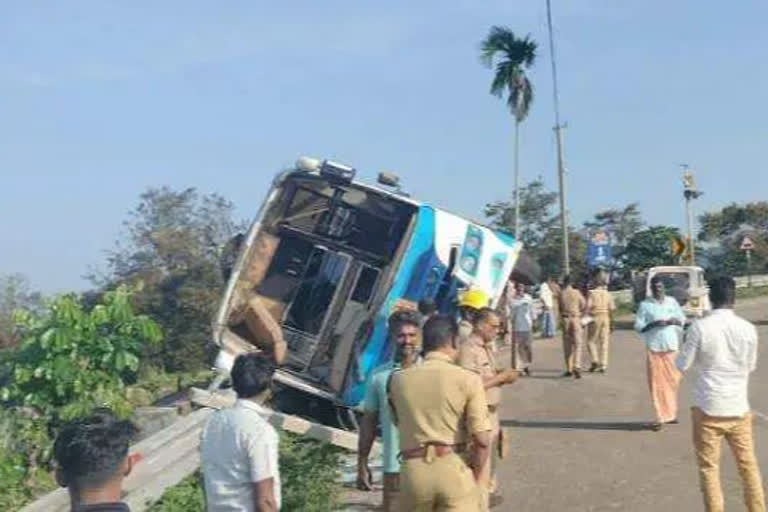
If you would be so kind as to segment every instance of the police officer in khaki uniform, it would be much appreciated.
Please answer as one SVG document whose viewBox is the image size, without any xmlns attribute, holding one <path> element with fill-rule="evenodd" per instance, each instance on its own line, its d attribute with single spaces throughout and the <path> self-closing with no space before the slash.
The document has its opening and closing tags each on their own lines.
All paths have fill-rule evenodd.
<svg viewBox="0 0 768 512">
<path fill-rule="evenodd" d="M 423 364 L 394 373 L 390 382 L 390 401 L 400 434 L 401 475 L 400 502 L 401 510 L 410 512 L 455 511 L 476 512 L 479 508 L 479 496 L 478 481 L 489 454 L 491 424 L 488 417 L 488 407 L 481 379 L 474 373 L 466 371 L 455 364 L 458 353 L 457 342 L 457 330 L 454 320 L 438 315 L 425 324 L 423 334 L 424 359 Z M 461 455 L 469 442 L 472 446 L 468 464 Z"/>
<path fill-rule="evenodd" d="M 478 289 L 469 289 L 463 295 L 459 303 L 459 310 L 460 320 L 458 326 L 458 334 L 460 346 L 467 340 L 474 330 L 474 325 L 477 313 L 483 308 L 488 307 L 490 300 L 489 296 L 483 291 Z"/>
<path fill-rule="evenodd" d="M 566 367 L 565 377 L 573 376 L 577 379 L 581 379 L 581 366 L 584 340 L 583 327 L 581 321 L 586 309 L 586 300 L 581 292 L 573 287 L 569 275 L 563 278 L 563 290 L 561 296 L 561 314 L 564 326 L 563 337 L 563 344 Z"/>
<path fill-rule="evenodd" d="M 458 364 L 462 367 L 480 375 L 485 389 L 489 416 L 492 428 L 491 439 L 491 454 L 493 454 L 494 446 L 498 441 L 501 428 L 498 409 L 501 401 L 501 386 L 515 382 L 518 377 L 518 372 L 513 369 L 499 370 L 493 353 L 493 343 L 497 337 L 501 324 L 500 316 L 494 309 L 484 308 L 477 315 L 473 332 L 465 343 L 460 347 Z M 481 510 L 485 511 L 489 510 L 492 495 L 496 489 L 496 479 L 492 472 L 492 455 L 481 470 L 480 479 Z M 493 499 L 495 506 L 501 502 L 501 495 Z"/>
<path fill-rule="evenodd" d="M 588 346 L 592 362 L 589 372 L 598 371 L 603 374 L 607 370 L 609 357 L 612 316 L 615 310 L 615 303 L 613 297 L 607 289 L 604 278 L 600 276 L 596 282 L 597 287 L 589 291 L 587 302 L 587 311 L 594 319 L 594 324 L 591 330 Z"/>
</svg>

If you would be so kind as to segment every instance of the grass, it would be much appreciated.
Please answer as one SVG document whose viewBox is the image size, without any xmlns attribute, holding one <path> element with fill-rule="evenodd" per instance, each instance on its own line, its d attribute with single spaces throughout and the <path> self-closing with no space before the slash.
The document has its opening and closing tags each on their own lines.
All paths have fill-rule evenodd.
<svg viewBox="0 0 768 512">
<path fill-rule="evenodd" d="M 764 296 L 768 295 L 768 286 L 756 286 L 749 288 L 737 288 L 737 299 L 746 299 Z"/>
<path fill-rule="evenodd" d="M 339 455 L 341 450 L 331 445 L 289 433 L 280 433 L 280 474 L 282 485 L 282 512 L 326 512 L 334 508 L 338 487 L 337 479 L 340 462 Z M 205 512 L 205 502 L 201 475 L 198 471 L 164 493 L 160 500 L 149 508 L 148 512 Z"/>
</svg>

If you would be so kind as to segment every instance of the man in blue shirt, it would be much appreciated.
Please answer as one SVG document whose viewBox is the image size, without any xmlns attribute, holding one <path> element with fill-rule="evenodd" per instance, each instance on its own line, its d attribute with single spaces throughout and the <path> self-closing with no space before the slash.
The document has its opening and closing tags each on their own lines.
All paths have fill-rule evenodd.
<svg viewBox="0 0 768 512">
<path fill-rule="evenodd" d="M 364 415 L 360 425 L 358 452 L 358 468 L 357 487 L 362 490 L 372 490 L 372 475 L 367 461 L 375 438 L 377 425 L 381 425 L 383 445 L 383 511 L 398 511 L 396 500 L 399 489 L 400 466 L 398 455 L 400 447 L 398 430 L 392 419 L 388 400 L 387 385 L 390 377 L 394 371 L 407 368 L 417 361 L 421 347 L 421 317 L 417 312 L 401 310 L 392 314 L 388 320 L 390 340 L 395 344 L 394 360 L 380 366 L 373 371 L 369 378 L 366 389 L 366 395 L 362 406 Z"/>
<path fill-rule="evenodd" d="M 656 275 L 651 281 L 652 296 L 643 301 L 639 306 L 636 315 L 635 330 L 643 336 L 647 350 L 647 372 L 652 401 L 657 417 L 652 429 L 659 431 L 664 424 L 678 424 L 677 414 L 678 408 L 678 391 L 681 375 L 676 366 L 675 361 L 682 336 L 682 327 L 685 322 L 685 315 L 676 299 L 666 295 L 664 282 Z"/>
</svg>

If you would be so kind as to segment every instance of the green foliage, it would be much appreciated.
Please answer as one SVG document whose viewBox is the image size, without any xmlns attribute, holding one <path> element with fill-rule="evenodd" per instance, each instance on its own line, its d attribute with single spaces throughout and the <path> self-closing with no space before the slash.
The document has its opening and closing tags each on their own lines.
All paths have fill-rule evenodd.
<svg viewBox="0 0 768 512">
<path fill-rule="evenodd" d="M 280 440 L 280 471 L 283 501 L 281 511 L 286 512 L 326 512 L 334 508 L 334 497 L 338 490 L 337 478 L 340 461 L 340 450 L 332 445 L 286 433 L 282 433 Z M 205 510 L 202 486 L 202 479 L 197 472 L 166 492 L 158 503 L 149 508 L 149 512 L 201 512 Z"/>
<path fill-rule="evenodd" d="M 339 449 L 331 445 L 310 439 L 289 434 L 283 434 L 280 441 L 280 460 L 281 478 L 283 486 L 283 505 L 282 510 L 286 512 L 324 512 L 333 509 L 334 497 L 337 487 L 336 483 L 340 461 L 339 456 Z"/>
<path fill-rule="evenodd" d="M 158 344 L 162 338 L 159 327 L 146 316 L 134 314 L 130 302 L 131 291 L 123 286 L 104 295 L 104 302 L 86 311 L 78 299 L 71 295 L 58 297 L 49 303 L 47 312 L 43 316 L 23 312 L 17 319 L 23 330 L 23 341 L 13 360 L 13 382 L 2 390 L 2 400 L 34 408 L 47 417 L 67 419 L 80 415 L 97 405 L 107 404 L 126 414 L 129 407 L 122 393 L 125 379 L 134 379 L 139 367 L 139 357 L 144 345 Z"/>
<path fill-rule="evenodd" d="M 41 305 L 41 297 L 39 293 L 31 291 L 30 285 L 26 277 L 20 274 L 0 275 L 0 349 L 16 346 L 19 341 L 19 335 L 15 317 L 18 311 L 36 311 Z"/>
<path fill-rule="evenodd" d="M 520 192 L 520 238 L 526 250 L 540 265 L 544 275 L 562 275 L 562 232 L 556 210 L 558 194 L 547 190 L 541 177 L 522 186 Z M 485 215 L 491 219 L 491 223 L 495 228 L 512 232 L 515 224 L 515 214 L 513 202 L 499 201 L 486 205 Z M 572 230 L 569 235 L 569 244 L 572 275 L 579 278 L 585 273 L 586 244 L 584 237 Z"/>
<path fill-rule="evenodd" d="M 110 289 L 120 283 L 143 283 L 142 290 L 134 297 L 137 310 L 152 317 L 161 327 L 166 336 L 163 344 L 157 349 L 146 350 L 143 355 L 144 361 L 169 371 L 187 371 L 208 367 L 213 353 L 210 326 L 225 286 L 219 270 L 219 256 L 227 241 L 244 226 L 232 220 L 234 205 L 217 194 L 201 195 L 193 188 L 177 191 L 164 187 L 150 189 L 141 195 L 139 203 L 125 223 L 126 232 L 108 257 L 108 276 L 91 276 L 92 280 L 105 289 Z"/>
<path fill-rule="evenodd" d="M 678 228 L 666 226 L 653 226 L 638 232 L 631 237 L 623 256 L 623 262 L 629 268 L 635 270 L 644 270 L 654 266 L 675 265 L 676 260 L 671 251 L 671 239 L 681 236 Z"/>
<path fill-rule="evenodd" d="M 46 421 L 30 413 L 31 411 L 0 409 L 0 510 L 17 510 L 37 495 L 52 490 L 56 487 L 51 475 L 46 469 L 51 456 L 50 449 L 51 444 Z"/>
<path fill-rule="evenodd" d="M 699 217 L 701 227 L 698 237 L 701 242 L 709 242 L 710 246 L 706 252 L 707 267 L 710 273 L 718 274 L 725 273 L 733 275 L 744 275 L 749 271 L 746 255 L 740 248 L 744 236 L 750 236 L 755 246 L 752 252 L 752 271 L 756 273 L 763 273 L 768 271 L 768 201 L 760 201 L 741 205 L 734 203 L 716 212 L 705 213 Z"/>
<path fill-rule="evenodd" d="M 497 62 L 490 92 L 497 97 L 503 97 L 504 93 L 508 91 L 507 105 L 518 123 L 523 121 L 527 117 L 533 98 L 533 89 L 530 81 L 526 75 L 526 70 L 533 66 L 536 56 L 537 44 L 528 36 L 520 39 L 507 27 L 493 26 L 485 40 L 481 44 L 481 61 L 489 68 L 493 67 L 495 57 L 500 54 L 500 58 Z"/>
<path fill-rule="evenodd" d="M 201 473 L 198 471 L 183 480 L 177 485 L 171 488 L 164 493 L 160 500 L 149 508 L 147 512 L 205 512 L 206 508 Z"/>
</svg>

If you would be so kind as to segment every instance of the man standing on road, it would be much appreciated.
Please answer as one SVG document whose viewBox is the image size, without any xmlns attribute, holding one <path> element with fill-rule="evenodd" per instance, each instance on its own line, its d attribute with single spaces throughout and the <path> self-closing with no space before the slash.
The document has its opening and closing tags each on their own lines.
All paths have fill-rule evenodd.
<svg viewBox="0 0 768 512">
<path fill-rule="evenodd" d="M 488 417 L 488 409 L 482 382 L 478 376 L 459 367 L 455 363 L 458 352 L 456 324 L 451 318 L 439 316 L 431 319 L 424 325 L 423 339 L 425 359 L 422 364 L 394 373 L 390 382 L 390 396 L 394 417 L 400 432 L 402 469 L 401 478 L 400 510 L 411 512 L 456 511 L 477 511 L 479 506 L 478 483 L 489 452 L 491 426 Z M 472 450 L 469 466 L 461 456 L 470 440 Z"/>
<path fill-rule="evenodd" d="M 417 361 L 421 345 L 421 319 L 418 313 L 411 311 L 397 311 L 389 317 L 389 335 L 395 346 L 394 360 L 376 368 L 370 376 L 366 389 L 366 394 L 363 404 L 364 415 L 360 425 L 358 449 L 358 468 L 357 487 L 361 490 L 369 491 L 373 489 L 372 477 L 368 464 L 368 459 L 376 434 L 376 426 L 381 425 L 383 444 L 383 511 L 394 512 L 400 510 L 397 504 L 397 495 L 399 490 L 400 464 L 398 459 L 399 443 L 398 431 L 392 420 L 387 395 L 387 383 L 394 371 L 408 368 Z"/>
<path fill-rule="evenodd" d="M 211 511 L 276 512 L 281 508 L 281 489 L 278 462 L 278 437 L 276 431 L 262 416 L 261 404 L 266 400 L 269 393 L 275 366 L 271 358 L 261 353 L 247 353 L 237 357 L 231 371 L 232 386 L 239 397 L 234 407 L 216 411 L 206 424 L 202 432 L 200 450 L 207 509 Z"/>
<path fill-rule="evenodd" d="M 548 282 L 546 281 L 541 283 L 539 291 L 539 296 L 542 302 L 543 310 L 541 318 L 542 330 L 542 336 L 545 338 L 554 338 L 556 332 L 556 328 L 554 312 L 554 296 L 551 288 Z"/>
<path fill-rule="evenodd" d="M 507 314 L 510 320 L 510 325 L 512 332 L 511 358 L 512 364 L 512 368 L 519 371 L 523 371 L 526 376 L 530 374 L 530 367 L 533 358 L 532 349 L 533 309 L 533 301 L 530 295 L 526 291 L 526 287 L 523 283 L 519 282 L 515 284 L 515 293 L 513 298 L 508 304 Z"/>
<path fill-rule="evenodd" d="M 614 299 L 606 287 L 604 278 L 600 275 L 596 282 L 596 288 L 589 291 L 587 302 L 587 311 L 594 319 L 594 325 L 591 331 L 588 346 L 592 362 L 589 372 L 598 371 L 603 374 L 607 370 L 610 350 L 610 342 L 615 304 Z"/>
<path fill-rule="evenodd" d="M 678 424 L 678 392 L 681 375 L 674 365 L 685 320 L 685 315 L 676 299 L 666 295 L 664 283 L 658 275 L 651 279 L 652 296 L 646 299 L 640 304 L 636 313 L 635 330 L 643 335 L 647 350 L 647 374 L 650 392 L 657 419 L 653 426 L 653 430 L 661 430 L 664 424 Z"/>
<path fill-rule="evenodd" d="M 719 474 L 721 440 L 725 438 L 730 445 L 742 479 L 747 510 L 751 512 L 762 512 L 766 511 L 761 474 L 754 451 L 753 420 L 748 399 L 749 374 L 756 369 L 758 336 L 755 326 L 734 314 L 735 282 L 731 277 L 722 277 L 710 282 L 710 300 L 714 309 L 710 315 L 694 323 L 690 328 L 676 362 L 682 372 L 693 366 L 696 372 L 693 391 L 693 438 L 706 512 L 723 512 L 724 504 Z"/>
<path fill-rule="evenodd" d="M 489 308 L 484 308 L 478 313 L 473 333 L 466 342 L 460 348 L 458 362 L 460 366 L 477 374 L 481 377 L 485 391 L 489 417 L 492 429 L 491 436 L 490 453 L 493 454 L 494 443 L 498 442 L 501 429 L 498 409 L 501 401 L 501 386 L 515 382 L 518 376 L 517 371 L 510 369 L 499 372 L 493 353 L 493 343 L 497 336 L 502 322 L 497 312 Z M 492 500 L 494 505 L 501 503 L 501 495 L 491 499 L 491 495 L 496 491 L 496 479 L 492 472 L 492 454 L 487 460 L 481 472 L 479 484 L 480 488 L 482 510 L 488 510 Z"/>
<path fill-rule="evenodd" d="M 563 376 L 568 377 L 572 376 L 577 379 L 581 379 L 581 367 L 584 339 L 581 321 L 586 308 L 586 301 L 581 292 L 572 286 L 570 276 L 564 276 L 563 281 L 563 289 L 561 299 L 561 313 L 563 320 L 563 343 L 566 371 Z"/>
</svg>

